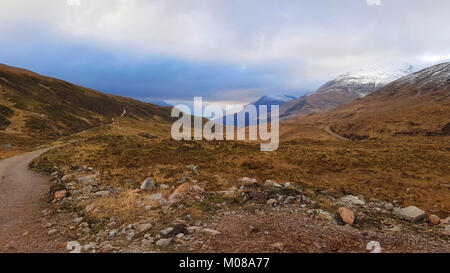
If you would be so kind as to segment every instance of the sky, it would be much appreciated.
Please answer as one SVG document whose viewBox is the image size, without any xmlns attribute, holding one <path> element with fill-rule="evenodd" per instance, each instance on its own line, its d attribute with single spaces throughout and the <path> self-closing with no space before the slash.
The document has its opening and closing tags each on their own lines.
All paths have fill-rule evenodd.
<svg viewBox="0 0 450 273">
<path fill-rule="evenodd" d="M 280 94 L 300 95 L 315 90 L 324 83 L 343 73 L 373 65 L 387 65 L 404 63 L 417 64 L 432 62 L 450 58 L 450 1 L 445 0 L 270 0 L 23 0 L 1 0 L 0 5 L 0 63 L 25 68 L 41 74 L 58 78 L 108 93 L 130 97 L 145 101 L 167 101 L 173 103 L 193 100 L 193 96 L 202 96 L 206 101 L 221 103 L 249 102 L 263 95 Z"/>
</svg>

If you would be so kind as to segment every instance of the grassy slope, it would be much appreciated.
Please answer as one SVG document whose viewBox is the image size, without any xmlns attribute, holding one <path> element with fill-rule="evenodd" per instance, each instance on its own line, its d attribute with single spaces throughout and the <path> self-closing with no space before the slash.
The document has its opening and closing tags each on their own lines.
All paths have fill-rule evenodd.
<svg viewBox="0 0 450 273">
<path fill-rule="evenodd" d="M 140 102 L 132 99 L 109 95 L 60 80 L 39 75 L 26 70 L 0 65 L 0 129 L 6 129 L 11 121 L 12 114 L 5 115 L 6 107 L 13 112 L 23 114 L 23 120 L 18 121 L 22 123 L 16 131 L 21 131 L 25 134 L 33 137 L 49 139 L 54 139 L 88 129 L 106 123 L 111 123 L 111 119 L 121 115 L 126 108 L 127 116 L 136 119 L 152 119 L 156 117 L 167 122 L 170 118 L 170 108 L 157 106 L 152 104 Z"/>
<path fill-rule="evenodd" d="M 326 134 L 314 128 L 308 130 L 304 127 L 305 134 L 296 135 L 296 139 L 282 142 L 278 151 L 271 153 L 260 153 L 258 143 L 244 142 L 199 142 L 173 141 L 168 134 L 170 127 L 165 127 L 155 123 L 140 122 L 121 119 L 116 125 L 103 127 L 80 138 L 80 142 L 49 152 L 38 161 L 37 168 L 50 171 L 54 165 L 69 169 L 73 165 L 86 165 L 107 174 L 102 180 L 117 186 L 126 187 L 121 181 L 125 178 L 130 178 L 140 181 L 151 175 L 160 183 L 175 185 L 186 171 L 185 165 L 192 164 L 200 166 L 201 176 L 197 178 L 201 186 L 207 190 L 226 190 L 243 177 L 254 177 L 262 181 L 269 179 L 280 182 L 290 181 L 300 185 L 342 194 L 352 193 L 380 199 L 396 200 L 405 205 L 415 205 L 436 213 L 447 212 L 450 208 L 450 195 L 446 185 L 450 179 L 450 172 L 447 164 L 450 160 L 450 154 L 446 142 L 447 138 L 442 136 L 426 137 L 398 137 L 392 140 L 375 139 L 351 142 L 342 142 L 330 139 Z M 156 139 L 147 139 L 137 135 L 142 132 L 157 135 Z"/>
</svg>

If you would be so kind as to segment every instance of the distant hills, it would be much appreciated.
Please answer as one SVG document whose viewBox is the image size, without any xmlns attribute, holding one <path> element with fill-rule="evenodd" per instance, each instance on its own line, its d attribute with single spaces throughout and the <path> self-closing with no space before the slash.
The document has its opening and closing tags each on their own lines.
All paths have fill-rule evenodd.
<svg viewBox="0 0 450 273">
<path fill-rule="evenodd" d="M 431 136 L 436 135 L 450 135 L 450 62 L 433 66 L 403 77 L 383 87 L 368 95 L 340 107 L 334 111 L 329 113 L 296 119 L 291 122 L 309 122 L 331 124 L 331 129 L 341 135 L 354 139 L 361 139 L 371 137 L 390 137 L 398 135 L 408 136 L 413 135 Z"/>
<path fill-rule="evenodd" d="M 413 66 L 409 65 L 397 66 L 377 66 L 353 72 L 346 73 L 326 83 L 315 92 L 306 95 L 294 100 L 286 102 L 281 107 L 279 116 L 283 119 L 287 119 L 319 113 L 329 112 L 340 106 L 367 95 L 395 80 L 404 76 L 413 73 L 418 69 Z"/>
</svg>

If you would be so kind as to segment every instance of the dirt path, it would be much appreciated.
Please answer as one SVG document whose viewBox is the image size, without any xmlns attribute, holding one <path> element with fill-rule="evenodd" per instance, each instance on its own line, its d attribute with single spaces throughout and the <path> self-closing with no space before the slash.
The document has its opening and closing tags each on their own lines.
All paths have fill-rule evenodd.
<svg viewBox="0 0 450 273">
<path fill-rule="evenodd" d="M 48 150 L 48 148 L 39 150 L 6 159 L 0 161 L 0 252 L 54 252 L 56 249 L 47 238 L 48 237 L 45 231 L 42 227 L 40 207 L 43 196 L 48 192 L 50 185 L 48 179 L 29 170 L 28 166 L 30 162 Z"/>
<path fill-rule="evenodd" d="M 327 125 L 324 129 L 326 132 L 334 137 L 344 141 L 351 141 L 351 140 L 342 136 L 337 134 L 331 130 L 331 124 Z"/>
</svg>

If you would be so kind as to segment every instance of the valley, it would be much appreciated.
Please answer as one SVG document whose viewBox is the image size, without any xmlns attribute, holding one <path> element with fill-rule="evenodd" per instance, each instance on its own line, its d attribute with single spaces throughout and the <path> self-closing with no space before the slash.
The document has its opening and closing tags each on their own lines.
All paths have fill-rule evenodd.
<svg viewBox="0 0 450 273">
<path fill-rule="evenodd" d="M 2 103 L 15 113 L 21 111 L 25 124 L 12 120 L 9 110 L 2 111 L 4 118 L 14 125 L 14 133 L 5 128 L 0 134 L 4 145 L 11 144 L 15 148 L 2 149 L 2 158 L 44 147 L 55 147 L 33 160 L 29 166 L 32 170 L 49 178 L 47 193 L 40 198 L 38 216 L 33 219 L 35 225 L 23 226 L 7 239 L 1 239 L 1 252 L 26 252 L 23 241 L 40 233 L 49 241 L 48 248 L 27 250 L 68 252 L 67 243 L 79 243 L 82 252 L 368 252 L 366 245 L 372 241 L 380 242 L 383 252 L 450 252 L 448 228 L 450 205 L 450 151 L 450 138 L 445 129 L 449 120 L 448 82 L 440 81 L 436 84 L 431 81 L 438 71 L 432 73 L 424 71 L 417 77 L 399 79 L 367 96 L 338 107 L 335 111 L 283 120 L 280 125 L 280 146 L 276 152 L 262 153 L 257 141 L 176 141 L 171 138 L 170 108 L 141 103 L 127 98 L 119 98 L 79 87 L 64 88 L 67 84 L 20 71 L 12 74 L 2 73 L 8 84 L 2 83 Z M 50 87 L 61 107 L 68 110 L 61 115 L 37 95 L 49 91 L 38 84 Z M 406 217 L 399 208 L 419 207 L 420 215 Z M 36 94 L 27 95 L 25 88 L 15 82 L 37 87 Z M 448 79 L 449 65 L 439 67 L 443 78 Z M 342 207 L 350 210 L 353 222 L 342 211 Z M 81 103 L 71 104 L 75 96 Z M 78 115 L 68 115 L 73 109 Z M 84 101 L 85 95 L 94 99 Z M 418 96 L 415 88 L 423 91 Z"/>
</svg>

